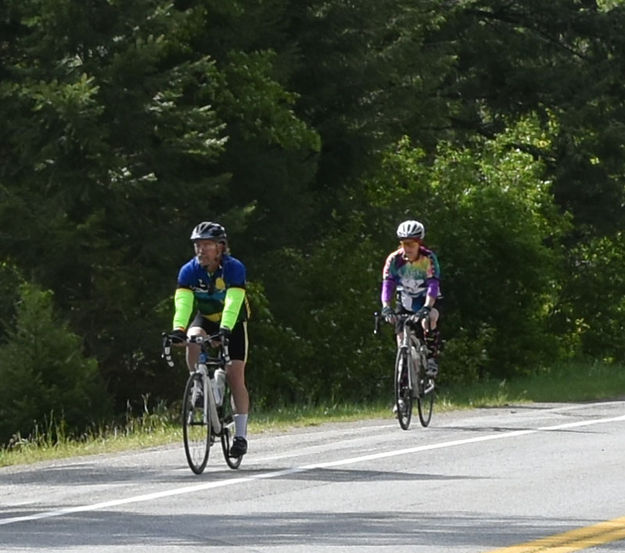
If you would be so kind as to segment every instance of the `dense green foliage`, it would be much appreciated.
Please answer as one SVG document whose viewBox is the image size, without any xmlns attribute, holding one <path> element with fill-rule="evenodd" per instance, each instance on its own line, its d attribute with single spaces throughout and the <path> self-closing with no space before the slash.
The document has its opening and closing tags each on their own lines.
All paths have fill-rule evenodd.
<svg viewBox="0 0 625 553">
<path fill-rule="evenodd" d="M 26 435 L 32 431 L 34 426 L 39 425 L 39 431 L 54 434 L 65 430 L 65 424 L 70 428 L 86 428 L 94 419 L 111 414 L 95 359 L 88 359 L 81 355 L 81 340 L 53 315 L 51 293 L 42 291 L 34 286 L 26 284 L 21 286 L 14 327 L 7 329 L 8 342 L 0 347 L 0 378 L 3 384 L 0 388 L 0 436 L 7 437 L 15 433 Z"/>
<path fill-rule="evenodd" d="M 372 398 L 388 392 L 393 353 L 390 332 L 375 340 L 371 334 L 384 258 L 396 245 L 394 229 L 404 218 L 418 218 L 427 225 L 427 243 L 439 254 L 443 275 L 444 383 L 529 373 L 562 359 L 587 356 L 623 363 L 624 294 L 625 90 L 623 86 L 625 9 L 621 2 L 464 0 L 457 2 L 391 0 L 355 3 L 342 0 L 135 0 L 6 0 L 0 7 L 0 315 L 5 323 L 0 335 L 2 397 L 31 398 L 20 376 L 40 374 L 43 357 L 71 359 L 68 377 L 52 371 L 21 420 L 0 429 L 0 441 L 60 413 L 76 431 L 90 422 L 76 415 L 91 401 L 90 417 L 105 416 L 111 401 L 117 413 L 147 394 L 155 400 L 175 401 L 185 372 L 170 372 L 159 359 L 160 333 L 171 325 L 173 287 L 178 267 L 193 254 L 187 236 L 200 220 L 218 220 L 228 228 L 233 251 L 248 267 L 252 307 L 249 385 L 256 405 Z M 47 401 L 55 382 L 68 390 L 53 404 Z M 87 390 L 104 381 L 100 404 L 78 382 Z M 22 337 L 29 333 L 42 337 L 36 348 Z"/>
</svg>

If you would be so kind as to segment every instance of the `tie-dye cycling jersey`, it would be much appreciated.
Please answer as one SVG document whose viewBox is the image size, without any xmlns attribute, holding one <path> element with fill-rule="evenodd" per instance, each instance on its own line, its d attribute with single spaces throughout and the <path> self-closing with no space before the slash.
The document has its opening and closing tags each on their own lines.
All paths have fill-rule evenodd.
<svg viewBox="0 0 625 553">
<path fill-rule="evenodd" d="M 206 269 L 200 265 L 196 256 L 181 267 L 178 277 L 178 288 L 186 288 L 192 290 L 195 298 L 197 308 L 201 314 L 211 321 L 220 321 L 227 289 L 232 287 L 245 288 L 246 284 L 246 269 L 242 262 L 229 255 L 224 255 L 220 267 L 213 273 L 208 273 Z M 244 319 L 248 314 L 247 300 L 244 309 L 240 309 L 239 320 Z"/>
<path fill-rule="evenodd" d="M 387 258 L 384 265 L 381 298 L 382 304 L 390 304 L 396 289 L 401 288 L 400 302 L 402 307 L 409 311 L 416 311 L 424 305 L 426 296 L 439 297 L 440 270 L 437 256 L 430 250 L 421 245 L 419 251 L 420 255 L 414 262 L 410 262 L 405 258 L 403 249 L 401 248 L 391 253 Z"/>
</svg>

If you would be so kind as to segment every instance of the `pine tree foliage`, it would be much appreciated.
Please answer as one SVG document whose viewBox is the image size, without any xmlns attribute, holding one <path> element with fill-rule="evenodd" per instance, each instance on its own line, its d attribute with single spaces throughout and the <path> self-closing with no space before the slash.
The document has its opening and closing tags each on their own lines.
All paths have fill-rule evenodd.
<svg viewBox="0 0 625 553">
<path fill-rule="evenodd" d="M 625 209 L 625 90 L 623 86 L 625 9 L 622 2 L 463 0 L 455 1 L 241 0 L 7 0 L 0 5 L 0 314 L 6 323 L 0 342 L 13 382 L 41 378 L 29 370 L 17 371 L 18 346 L 29 349 L 22 335 L 13 333 L 27 303 L 48 313 L 42 334 L 50 333 L 76 354 L 81 369 L 90 375 L 95 365 L 118 409 L 148 393 L 174 402 L 185 371 L 169 372 L 159 360 L 160 333 L 171 325 L 172 297 L 178 267 L 192 256 L 189 233 L 200 220 L 218 220 L 227 226 L 233 253 L 248 265 L 250 298 L 255 314 L 250 323 L 250 387 L 259 404 L 324 399 L 329 381 L 334 399 L 376 397 L 385 387 L 369 386 L 374 374 L 392 360 L 392 341 L 372 342 L 370 314 L 377 308 L 382 261 L 395 242 L 394 229 L 405 218 L 422 218 L 442 264 L 445 295 L 446 368 L 441 377 L 456 382 L 535 371 L 550 360 L 586 355 L 622 362 L 624 351 L 616 345 L 625 320 L 619 296 L 623 259 L 619 252 Z M 36 418 L 26 393 L 20 430 Z M 63 416 L 84 423 L 65 403 Z M 46 398 L 48 380 L 34 386 Z M 49 411 L 61 408 L 47 400 L 40 402 Z"/>
<path fill-rule="evenodd" d="M 54 312 L 51 293 L 43 291 L 35 285 L 25 283 L 20 286 L 20 298 L 17 306 L 14 326 L 6 329 L 7 340 L 0 348 L 0 443 L 5 443 L 16 435 L 23 438 L 29 437 L 38 429 L 41 434 L 50 433 L 49 438 L 53 439 L 70 432 L 86 428 L 110 415 L 110 408 L 96 360 L 84 356 L 80 337 L 70 331 Z"/>
</svg>

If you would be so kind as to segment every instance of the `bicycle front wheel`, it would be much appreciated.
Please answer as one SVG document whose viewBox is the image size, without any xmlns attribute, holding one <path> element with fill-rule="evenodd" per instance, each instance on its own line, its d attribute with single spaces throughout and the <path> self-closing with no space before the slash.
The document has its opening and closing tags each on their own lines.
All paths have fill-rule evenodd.
<svg viewBox="0 0 625 553">
<path fill-rule="evenodd" d="M 410 369 L 408 352 L 400 349 L 397 354 L 395 368 L 395 377 L 394 381 L 395 391 L 395 404 L 397 417 L 400 427 L 404 430 L 408 429 L 411 421 L 413 401 L 410 386 L 410 382 L 409 373 Z"/>
<path fill-rule="evenodd" d="M 222 449 L 225 460 L 228 466 L 233 469 L 237 469 L 240 465 L 242 460 L 242 456 L 238 457 L 230 457 L 230 448 L 232 444 L 232 440 L 234 435 L 234 421 L 231 395 L 228 390 L 224 397 L 222 406 L 220 408 L 220 412 L 222 425 L 221 440 Z"/>
<path fill-rule="evenodd" d="M 189 378 L 186 384 L 183 401 L 182 416 L 183 438 L 186 457 L 190 468 L 196 474 L 201 474 L 206 466 L 209 456 L 211 441 L 211 428 L 210 411 L 205 410 L 203 377 L 199 373 L 194 373 Z"/>
</svg>

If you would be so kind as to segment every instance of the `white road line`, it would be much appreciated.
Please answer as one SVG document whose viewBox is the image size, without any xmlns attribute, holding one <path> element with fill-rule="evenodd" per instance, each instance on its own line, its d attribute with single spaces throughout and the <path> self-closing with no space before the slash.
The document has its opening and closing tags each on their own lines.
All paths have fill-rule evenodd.
<svg viewBox="0 0 625 553">
<path fill-rule="evenodd" d="M 68 514 L 93 511 L 128 504 L 192 493 L 199 491 L 234 485 L 260 479 L 271 479 L 311 471 L 316 469 L 348 465 L 368 461 L 421 452 L 460 446 L 482 442 L 505 439 L 534 434 L 541 432 L 569 429 L 608 423 L 625 421 L 625 415 L 613 417 L 565 423 L 556 425 L 487 435 L 420 446 L 342 459 L 276 471 L 216 481 L 140 495 L 87 505 L 72 507 L 15 517 L 0 519 L 0 525 L 5 525 L 62 516 Z"/>
</svg>

